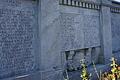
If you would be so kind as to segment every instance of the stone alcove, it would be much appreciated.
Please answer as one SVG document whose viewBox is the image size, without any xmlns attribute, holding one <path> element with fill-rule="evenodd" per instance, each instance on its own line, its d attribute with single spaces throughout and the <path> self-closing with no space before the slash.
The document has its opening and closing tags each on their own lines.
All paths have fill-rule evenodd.
<svg viewBox="0 0 120 80">
<path fill-rule="evenodd" d="M 81 68 L 81 66 L 80 61 L 84 59 L 85 59 L 85 62 L 87 66 L 90 66 L 92 63 L 92 61 L 95 61 L 93 62 L 97 64 L 101 62 L 99 60 L 100 56 L 99 58 L 100 52 L 100 47 L 92 47 L 90 48 L 79 49 L 75 50 L 65 51 L 65 57 L 66 63 L 63 65 L 65 65 L 67 70 L 70 71 L 74 71 L 82 69 Z"/>
</svg>

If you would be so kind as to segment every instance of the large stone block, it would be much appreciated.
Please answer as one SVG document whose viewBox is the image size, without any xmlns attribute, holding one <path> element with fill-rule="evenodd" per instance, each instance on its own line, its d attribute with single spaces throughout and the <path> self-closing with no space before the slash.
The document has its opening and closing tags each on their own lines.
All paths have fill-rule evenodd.
<svg viewBox="0 0 120 80">
<path fill-rule="evenodd" d="M 100 56 L 101 53 L 101 50 L 100 47 L 93 47 L 91 51 L 91 57 L 93 62 L 94 61 L 94 63 L 98 63 L 101 62 L 102 60 L 100 59 L 99 55 Z M 100 61 L 101 60 L 101 61 Z"/>
<path fill-rule="evenodd" d="M 42 79 L 43 80 L 63 80 L 63 74 L 61 70 L 57 70 L 59 71 L 48 71 L 42 72 L 42 77 L 41 75 Z"/>
<path fill-rule="evenodd" d="M 112 36 L 111 27 L 111 17 L 110 8 L 105 6 L 102 6 L 101 11 L 101 15 L 100 13 L 101 17 L 100 15 L 101 19 L 101 29 L 100 27 L 101 35 L 101 46 L 102 50 L 101 48 L 103 55 L 104 53 L 105 63 L 109 63 L 109 60 L 112 56 L 112 38 L 111 34 Z"/>
<path fill-rule="evenodd" d="M 58 17 L 52 22 L 54 23 L 49 24 L 48 29 L 46 27 L 46 30 L 40 35 L 42 35 L 41 44 L 41 61 L 42 59 L 41 63 L 41 67 L 42 71 L 44 69 L 51 69 L 56 66 L 59 66 L 59 68 L 61 64 L 61 60 L 60 49 L 61 51 L 60 47 L 61 43 L 60 45 L 60 40 L 59 27 L 60 29 L 59 24 L 59 17 Z"/>
<path fill-rule="evenodd" d="M 119 51 L 120 49 L 120 45 L 119 47 L 120 43 L 120 28 L 119 25 L 120 27 L 120 23 L 119 20 L 120 22 L 120 18 L 119 14 L 113 13 L 112 14 L 112 45 L 113 51 Z"/>
<path fill-rule="evenodd" d="M 1 79 L 2 80 L 42 80 L 41 77 L 41 72 L 37 71 L 39 72 L 37 72 L 30 74 L 19 76 L 15 77 L 14 75 L 14 77 Z"/>
<path fill-rule="evenodd" d="M 84 59 L 85 55 L 84 57 L 84 50 L 78 50 L 80 51 L 75 51 L 75 55 L 73 59 L 74 67 L 74 68 L 78 69 L 77 68 L 81 67 L 80 61 Z"/>
<path fill-rule="evenodd" d="M 34 45 L 35 43 L 35 39 L 36 39 L 34 35 L 35 35 L 36 25 L 35 26 L 36 22 L 35 14 L 36 4 L 37 4 L 36 1 L 21 0 L 15 1 L 17 0 L 1 0 L 0 7 L 0 78 L 10 77 L 11 76 L 27 74 L 33 72 L 31 71 L 36 71 L 38 68 L 36 60 L 37 57 L 35 55 L 38 53 L 35 53 L 35 49 L 36 45 Z"/>
<path fill-rule="evenodd" d="M 93 49 L 89 48 L 85 50 L 85 56 L 86 64 L 89 65 L 90 65 L 92 60 L 91 55 L 91 50 Z"/>
<path fill-rule="evenodd" d="M 60 21 L 61 23 L 61 31 L 62 37 L 61 35 L 62 41 L 62 49 L 66 51 L 67 50 L 81 49 L 86 48 L 100 46 L 100 38 L 99 25 L 100 27 L 99 23 L 100 25 L 99 16 L 99 12 L 97 11 L 92 10 L 88 10 L 88 11 L 84 9 L 83 10 L 82 9 L 83 13 L 80 12 L 80 14 L 77 8 L 76 11 L 77 12 L 71 13 L 68 11 L 68 14 L 65 10 L 65 12 L 62 10 Z"/>
<path fill-rule="evenodd" d="M 60 28 L 60 22 L 59 18 L 60 20 L 59 5 L 59 0 L 48 0 L 46 1 L 42 0 L 41 3 L 41 19 L 42 17 L 41 24 L 42 22 L 40 29 L 41 29 L 41 33 L 38 35 L 41 35 L 41 62 L 40 66 L 41 70 L 53 70 L 55 68 L 60 68 L 61 66 L 61 53 L 60 55 L 61 51 L 60 53 L 61 49 L 60 47 L 61 45 L 60 30 L 61 26 Z"/>
</svg>

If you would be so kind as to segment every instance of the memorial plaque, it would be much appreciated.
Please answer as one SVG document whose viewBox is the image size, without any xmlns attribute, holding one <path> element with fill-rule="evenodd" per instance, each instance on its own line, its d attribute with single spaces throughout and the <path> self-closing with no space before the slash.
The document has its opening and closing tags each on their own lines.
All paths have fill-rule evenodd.
<svg viewBox="0 0 120 80">
<path fill-rule="evenodd" d="M 33 45 L 35 41 L 33 40 L 35 40 L 34 36 L 35 32 L 33 31 L 35 31 L 34 27 L 35 29 L 34 23 L 35 25 L 35 7 L 36 3 L 31 0 L 27 1 L 28 0 L 3 0 L 3 1 L 1 4 L 0 2 L 0 6 L 5 5 L 7 6 L 4 8 L 0 8 L 0 78 L 13 76 L 17 75 L 21 75 L 26 74 L 32 71 L 34 71 L 36 70 L 36 66 L 35 57 L 34 49 Z M 31 8 L 31 9 L 28 8 L 32 7 Z M 15 7 L 17 8 L 12 8 Z M 31 1 L 31 5 L 30 3 Z"/>
<path fill-rule="evenodd" d="M 99 16 L 91 15 L 84 15 L 84 21 L 85 19 L 84 27 L 83 32 L 84 30 L 84 37 L 85 43 L 85 47 L 89 47 L 98 46 L 100 45 L 100 41 L 99 30 Z"/>
<path fill-rule="evenodd" d="M 64 48 L 62 49 L 68 49 L 72 48 L 74 41 L 75 35 L 75 31 L 73 25 L 74 17 L 75 15 L 74 14 L 64 13 L 60 16 L 62 17 L 61 20 L 62 25 L 61 23 L 62 26 L 62 30 L 61 28 L 62 31 L 61 33 L 62 35 L 63 43 L 62 47 Z"/>
<path fill-rule="evenodd" d="M 61 28 L 62 26 L 61 31 L 63 43 L 63 47 L 62 45 L 63 50 L 79 49 L 87 48 L 92 47 L 100 46 L 100 42 L 99 29 L 99 15 L 98 15 L 99 13 L 95 11 L 96 12 L 92 11 L 89 11 L 88 15 L 87 13 L 85 13 L 81 15 L 82 14 L 68 13 L 62 13 L 61 16 L 62 17 L 61 20 Z"/>
<path fill-rule="evenodd" d="M 112 43 L 113 51 L 119 51 L 120 49 L 120 45 L 119 47 L 120 43 L 120 24 L 119 20 L 120 22 L 120 18 L 119 14 L 113 13 L 112 14 L 112 30 L 111 28 L 112 32 Z"/>
</svg>

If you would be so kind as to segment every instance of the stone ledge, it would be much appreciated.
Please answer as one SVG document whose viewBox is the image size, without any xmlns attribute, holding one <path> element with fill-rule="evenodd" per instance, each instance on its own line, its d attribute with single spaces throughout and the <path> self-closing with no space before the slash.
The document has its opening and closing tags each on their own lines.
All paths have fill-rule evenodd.
<svg viewBox="0 0 120 80">
<path fill-rule="evenodd" d="M 120 13 L 120 7 L 113 6 L 112 4 L 108 4 L 104 3 L 100 4 L 102 3 L 97 3 L 85 1 L 81 1 L 69 0 L 60 0 L 59 4 L 61 5 L 70 6 L 84 8 L 89 9 L 100 10 L 101 9 L 101 5 L 102 6 L 110 7 L 112 13 Z"/>
<path fill-rule="evenodd" d="M 41 80 L 62 80 L 63 78 L 63 73 L 62 72 L 64 71 L 60 70 L 52 70 L 48 71 L 42 71 L 41 75 L 42 73 L 41 78 Z"/>
<path fill-rule="evenodd" d="M 60 0 L 59 4 L 62 5 L 70 6 L 77 7 L 85 8 L 89 9 L 100 10 L 100 5 L 96 3 L 88 2 L 77 1 L 71 0 Z"/>
<path fill-rule="evenodd" d="M 32 74 L 31 74 L 20 76 L 8 78 L 2 79 L 0 80 L 41 80 L 41 72 L 40 71 Z"/>
<path fill-rule="evenodd" d="M 120 13 L 120 8 L 111 8 L 111 12 L 114 13 Z"/>
<path fill-rule="evenodd" d="M 53 71 L 51 70 L 49 71 L 41 71 L 31 74 L 20 76 L 8 78 L 2 79 L 0 80 L 48 80 L 47 78 L 49 78 L 49 80 L 56 80 L 56 79 L 60 80 L 64 79 L 63 78 L 62 70 Z"/>
</svg>

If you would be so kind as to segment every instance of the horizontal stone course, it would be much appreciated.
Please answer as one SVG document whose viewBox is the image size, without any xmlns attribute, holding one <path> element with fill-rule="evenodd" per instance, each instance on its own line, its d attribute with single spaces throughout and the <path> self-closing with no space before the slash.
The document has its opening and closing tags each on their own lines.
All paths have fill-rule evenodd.
<svg viewBox="0 0 120 80">
<path fill-rule="evenodd" d="M 100 9 L 100 5 L 93 3 L 88 3 L 79 1 L 71 0 L 60 0 L 60 5 L 72 6 L 77 7 L 85 8 L 99 10 Z"/>
</svg>

